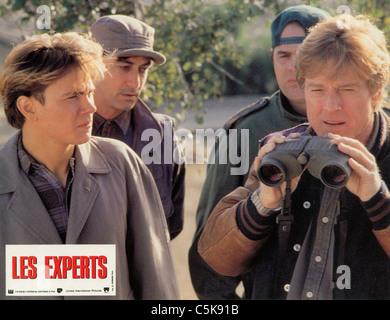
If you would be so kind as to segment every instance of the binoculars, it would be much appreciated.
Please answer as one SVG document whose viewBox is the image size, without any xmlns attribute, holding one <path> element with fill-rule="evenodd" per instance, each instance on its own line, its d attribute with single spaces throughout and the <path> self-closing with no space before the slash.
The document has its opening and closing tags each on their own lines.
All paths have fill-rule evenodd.
<svg viewBox="0 0 390 320">
<path fill-rule="evenodd" d="M 349 156 L 339 151 L 337 147 L 330 138 L 315 136 L 307 136 L 303 135 L 302 137 L 290 139 L 285 142 L 280 144 L 276 144 L 275 149 L 264 156 L 257 171 L 258 178 L 265 184 L 272 187 L 279 187 L 284 181 L 289 181 L 301 174 L 306 166 L 311 175 L 321 180 L 323 184 L 331 188 L 336 189 L 341 188 L 345 186 L 352 172 L 348 162 Z"/>
</svg>

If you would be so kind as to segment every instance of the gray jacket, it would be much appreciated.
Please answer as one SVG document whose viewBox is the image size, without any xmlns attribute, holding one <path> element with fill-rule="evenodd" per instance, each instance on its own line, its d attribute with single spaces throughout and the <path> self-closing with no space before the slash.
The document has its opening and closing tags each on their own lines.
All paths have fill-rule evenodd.
<svg viewBox="0 0 390 320">
<path fill-rule="evenodd" d="M 93 137 L 90 142 L 77 146 L 76 151 L 75 177 L 72 188 L 66 244 L 116 244 L 116 295 L 113 299 L 178 299 L 178 291 L 169 246 L 169 238 L 164 213 L 156 186 L 149 171 L 138 156 L 123 143 L 115 140 Z M 20 168 L 17 153 L 17 143 L 20 133 L 16 133 L 0 150 L 0 266 L 0 299 L 10 298 L 5 296 L 5 244 L 62 244 L 61 240 L 53 223 L 29 179 Z"/>
</svg>

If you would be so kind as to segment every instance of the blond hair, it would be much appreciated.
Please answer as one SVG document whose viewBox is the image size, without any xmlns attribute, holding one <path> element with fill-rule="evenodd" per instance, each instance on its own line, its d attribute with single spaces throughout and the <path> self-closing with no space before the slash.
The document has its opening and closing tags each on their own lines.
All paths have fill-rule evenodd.
<svg viewBox="0 0 390 320">
<path fill-rule="evenodd" d="M 69 71 L 75 67 L 81 69 L 84 79 L 80 79 L 83 83 L 88 79 L 97 80 L 104 77 L 105 67 L 102 57 L 103 55 L 103 50 L 101 46 L 91 40 L 85 35 L 81 35 L 74 32 L 69 32 L 65 33 L 59 33 L 52 35 L 45 34 L 35 35 L 27 39 L 18 45 L 11 51 L 6 60 L 4 66 L 4 71 L 0 78 L 0 92 L 8 122 L 17 129 L 21 129 L 25 121 L 24 117 L 18 109 L 16 104 L 18 97 L 23 96 L 34 97 L 43 104 L 44 102 L 44 91 L 51 84 L 62 77 Z"/>
<path fill-rule="evenodd" d="M 367 17 L 360 15 L 356 17 L 339 15 L 335 17 L 322 21 L 311 29 L 309 34 L 302 44 L 297 53 L 295 64 L 296 77 L 298 84 L 302 87 L 304 86 L 305 78 L 310 78 L 323 72 L 326 67 L 332 66 L 331 70 L 327 69 L 334 78 L 338 76 L 343 69 L 347 68 L 360 78 L 368 81 L 370 93 L 374 94 L 384 89 L 389 80 L 389 65 L 390 59 L 385 37 L 382 31 L 372 24 Z M 378 101 L 377 106 L 381 104 Z"/>
</svg>

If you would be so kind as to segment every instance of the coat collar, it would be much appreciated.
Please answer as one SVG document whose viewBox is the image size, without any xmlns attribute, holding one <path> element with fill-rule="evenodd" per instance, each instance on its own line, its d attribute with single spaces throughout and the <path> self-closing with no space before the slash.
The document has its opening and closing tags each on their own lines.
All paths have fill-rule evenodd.
<svg viewBox="0 0 390 320">
<path fill-rule="evenodd" d="M 18 165 L 14 165 L 19 163 L 17 152 L 17 143 L 22 132 L 18 131 L 14 136 L 12 136 L 0 150 L 0 165 L 2 176 L 2 182 L 0 185 L 0 194 L 14 192 L 17 187 L 20 167 Z M 86 172 L 93 174 L 95 173 L 100 174 L 105 174 L 111 172 L 111 167 L 103 153 L 99 149 L 96 142 L 100 139 L 96 137 L 92 137 L 90 141 L 82 145 L 77 146 L 76 151 L 76 167 L 85 167 Z"/>
<path fill-rule="evenodd" d="M 110 121 L 112 121 L 116 123 L 119 127 L 125 136 L 128 131 L 128 129 L 130 125 L 131 119 L 132 110 L 129 110 L 122 113 L 118 116 L 112 119 L 108 120 L 104 118 L 97 113 L 94 113 L 93 118 L 94 116 L 94 129 L 93 133 L 99 130 L 101 126 L 103 126 L 105 122 Z"/>
<path fill-rule="evenodd" d="M 380 110 L 376 114 L 378 122 L 377 135 L 372 147 L 370 148 L 370 152 L 374 155 L 378 164 L 389 154 L 390 150 L 390 135 L 389 137 L 390 129 L 390 119 L 388 115 L 384 111 Z"/>
<path fill-rule="evenodd" d="M 99 137 L 91 137 L 90 141 L 84 144 L 77 146 L 75 155 L 76 161 L 76 175 L 77 173 L 77 167 L 84 167 L 86 171 L 90 174 L 107 174 L 112 170 L 110 165 L 107 160 L 105 155 L 101 152 L 98 146 L 98 141 L 104 139 Z"/>
<path fill-rule="evenodd" d="M 17 152 L 17 143 L 19 139 L 21 133 L 19 130 L 15 135 L 10 138 L 0 150 L 0 170 L 2 178 L 1 177 L 2 182 L 0 185 L 0 194 L 12 192 L 16 190 L 17 185 L 19 177 L 19 165 L 14 165 L 19 163 Z"/>
<path fill-rule="evenodd" d="M 68 227 L 66 241 L 67 244 L 75 244 L 90 214 L 100 190 L 99 184 L 93 176 L 93 174 L 109 174 L 112 170 L 105 156 L 98 147 L 98 140 L 103 138 L 92 137 L 90 141 L 82 145 L 77 146 L 75 158 L 76 158 L 75 177 L 72 187 L 71 202 L 69 213 Z"/>
<path fill-rule="evenodd" d="M 133 122 L 135 127 L 135 131 L 138 132 L 142 133 L 144 130 L 152 128 L 158 130 L 161 134 L 163 133 L 163 129 L 159 121 L 160 120 L 155 117 L 159 115 L 154 113 L 153 113 L 145 103 L 140 99 L 139 99 L 132 110 L 132 116 L 134 117 Z"/>
<path fill-rule="evenodd" d="M 17 142 L 21 132 L 17 132 L 0 150 L 0 171 L 2 178 L 2 182 L 0 185 L 0 194 L 13 193 L 9 200 L 8 207 L 10 213 L 32 234 L 41 242 L 46 243 L 61 243 L 59 235 L 56 229 L 32 184 L 19 166 L 19 162 L 17 154 Z M 92 138 L 90 142 L 77 146 L 76 155 L 75 178 L 73 182 L 66 243 L 76 243 L 79 236 L 92 209 L 100 190 L 99 184 L 92 174 L 106 174 L 112 171 L 111 167 L 103 153 L 99 150 L 97 141 L 102 138 Z"/>
<path fill-rule="evenodd" d="M 282 116 L 283 117 L 287 119 L 293 123 L 302 123 L 307 122 L 307 117 L 303 115 L 301 115 L 295 112 L 289 101 L 283 94 L 281 91 L 277 91 L 273 96 L 275 96 L 278 105 Z"/>
<path fill-rule="evenodd" d="M 132 145 L 130 146 L 136 153 L 140 155 L 142 150 L 149 142 L 141 139 L 143 132 L 148 129 L 153 129 L 158 131 L 161 137 L 161 141 L 163 141 L 164 137 L 163 127 L 162 127 L 161 123 L 163 119 L 158 118 L 158 114 L 153 113 L 143 101 L 139 99 L 132 110 L 132 123 L 134 126 L 134 135 Z"/>
</svg>

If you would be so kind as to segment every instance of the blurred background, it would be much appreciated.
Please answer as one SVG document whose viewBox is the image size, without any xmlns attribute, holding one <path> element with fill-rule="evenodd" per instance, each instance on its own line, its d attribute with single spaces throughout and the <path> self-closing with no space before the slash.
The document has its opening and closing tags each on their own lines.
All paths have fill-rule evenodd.
<svg viewBox="0 0 390 320">
<path fill-rule="evenodd" d="M 123 14 L 132 16 L 144 21 L 156 29 L 154 49 L 167 56 L 167 64 L 152 68 L 142 97 L 154 111 L 170 114 L 176 118 L 178 128 L 185 128 L 192 132 L 200 128 L 217 129 L 222 127 L 226 119 L 243 107 L 255 101 L 261 96 L 272 94 L 277 88 L 270 55 L 270 24 L 277 13 L 292 5 L 305 4 L 319 7 L 326 10 L 333 15 L 340 13 L 369 15 L 377 26 L 386 33 L 388 40 L 390 35 L 390 0 L 353 0 L 347 1 L 325 0 L 321 1 L 269 0 L 118 0 L 111 1 L 92 0 L 0 0 L 0 71 L 10 50 L 24 39 L 36 33 L 69 31 L 88 32 L 89 26 L 99 17 L 109 14 Z M 172 250 L 177 272 L 182 299 L 197 299 L 190 280 L 187 255 L 195 229 L 195 213 L 206 171 L 206 159 L 204 163 L 187 164 L 184 231 L 172 242 Z M 16 131 L 7 124 L 0 101 L 0 146 Z M 196 136 L 191 136 L 188 142 L 197 144 Z M 41 11 L 37 8 L 43 5 L 46 11 Z M 49 15 L 49 19 L 42 20 L 44 14 Z"/>
</svg>

